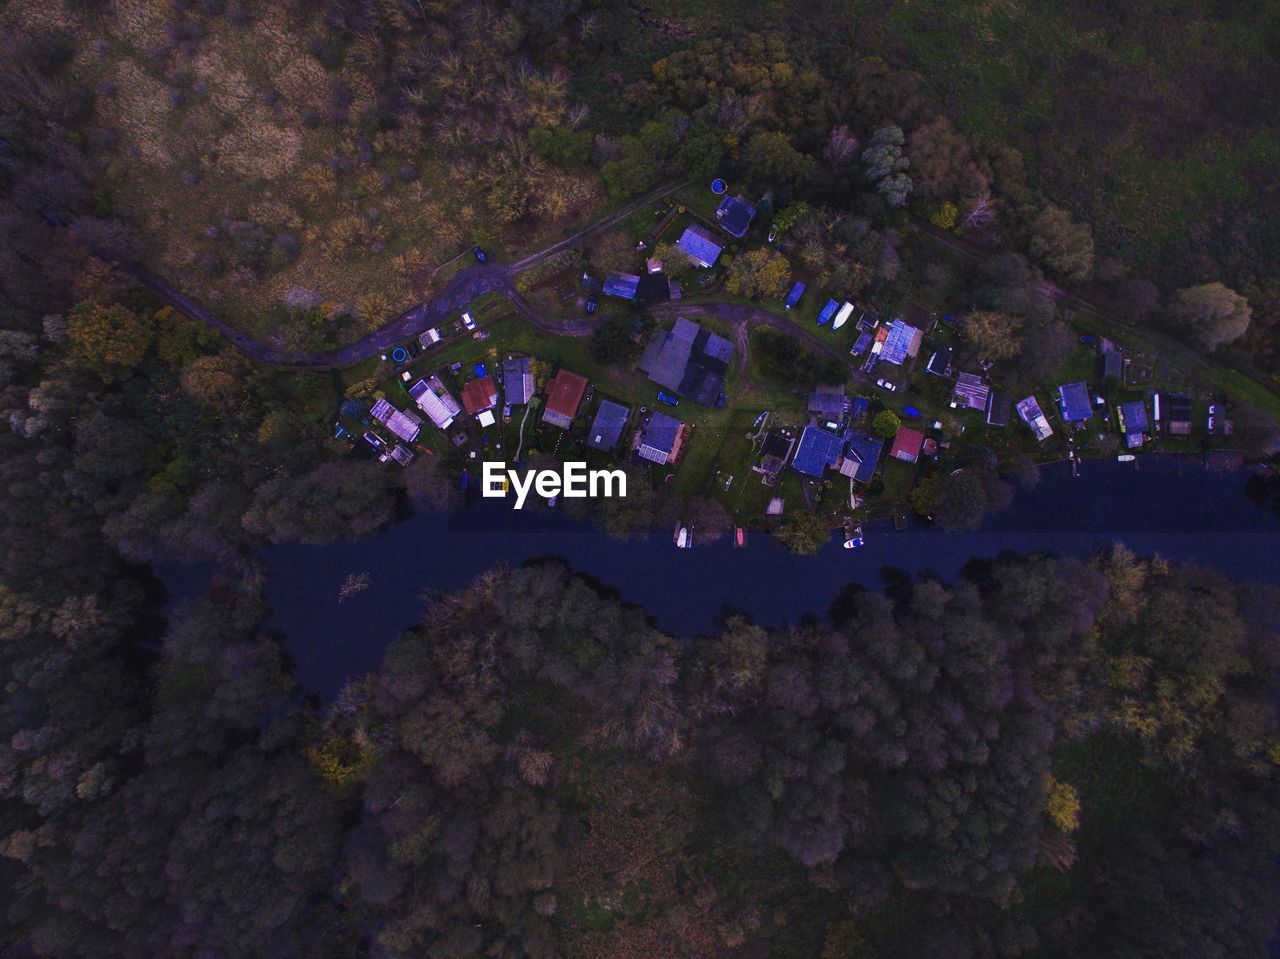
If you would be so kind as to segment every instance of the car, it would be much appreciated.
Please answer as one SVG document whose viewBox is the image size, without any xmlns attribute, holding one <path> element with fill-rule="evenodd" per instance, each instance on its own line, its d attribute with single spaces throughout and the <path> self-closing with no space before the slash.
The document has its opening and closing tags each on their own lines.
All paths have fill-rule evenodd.
<svg viewBox="0 0 1280 959">
<path fill-rule="evenodd" d="M 585 309 L 588 314 L 595 314 L 598 305 L 599 293 L 592 293 L 588 298 L 586 302 Z"/>
<path fill-rule="evenodd" d="M 877 386 L 887 391 L 891 392 L 895 391 L 897 387 L 891 382 L 883 378 L 879 378 L 875 381 Z"/>
<path fill-rule="evenodd" d="M 673 406 L 678 405 L 679 399 L 664 392 L 660 391 L 657 396 L 658 401 Z"/>
<path fill-rule="evenodd" d="M 475 331 L 478 327 L 468 311 L 461 314 L 461 320 L 467 331 Z"/>
<path fill-rule="evenodd" d="M 471 253 L 479 263 L 487 263 L 487 254 L 479 245 L 471 247 Z"/>
</svg>

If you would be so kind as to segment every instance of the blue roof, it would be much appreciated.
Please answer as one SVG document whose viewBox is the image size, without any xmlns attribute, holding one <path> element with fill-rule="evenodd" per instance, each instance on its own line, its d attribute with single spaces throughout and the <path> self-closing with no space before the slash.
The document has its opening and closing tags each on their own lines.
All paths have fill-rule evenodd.
<svg viewBox="0 0 1280 959">
<path fill-rule="evenodd" d="M 755 208 L 740 197 L 731 197 L 726 195 L 722 199 L 716 211 L 716 216 L 722 229 L 738 238 L 744 237 L 756 213 Z"/>
<path fill-rule="evenodd" d="M 587 437 L 587 446 L 609 453 L 617 443 L 628 417 L 629 408 L 606 399 L 602 401 Z"/>
<path fill-rule="evenodd" d="M 1083 382 L 1069 384 L 1059 386 L 1059 401 L 1061 413 L 1064 420 L 1068 422 L 1081 422 L 1089 419 L 1092 414 L 1092 409 L 1087 385 Z"/>
<path fill-rule="evenodd" d="M 900 365 L 906 360 L 911 353 L 912 344 L 920 331 L 898 319 L 895 319 L 890 326 L 879 359 Z"/>
<path fill-rule="evenodd" d="M 805 284 L 801 282 L 796 282 L 791 289 L 786 299 L 785 304 L 786 308 L 792 308 L 797 304 L 804 292 L 805 288 Z"/>
<path fill-rule="evenodd" d="M 674 447 L 681 425 L 680 421 L 664 413 L 653 412 L 650 422 L 644 433 L 643 440 L 644 445 L 660 450 L 665 453 L 670 453 Z"/>
<path fill-rule="evenodd" d="M 858 467 L 853 477 L 857 482 L 869 482 L 874 475 L 884 444 L 884 440 L 859 432 L 853 431 L 848 440 L 848 450 L 850 455 L 859 461 Z"/>
<path fill-rule="evenodd" d="M 611 273 L 606 278 L 603 288 L 605 294 L 630 300 L 635 298 L 639 283 L 639 276 L 620 273 Z"/>
<path fill-rule="evenodd" d="M 828 301 L 818 316 L 817 321 L 818 325 L 826 324 L 832 318 L 839 307 L 838 302 L 833 299 Z"/>
<path fill-rule="evenodd" d="M 687 255 L 701 264 L 709 266 L 715 263 L 722 250 L 722 245 L 710 231 L 697 224 L 690 224 L 677 241 L 677 247 Z"/>
<path fill-rule="evenodd" d="M 840 457 L 843 444 L 840 437 L 813 426 L 806 426 L 792 462 L 793 468 L 800 473 L 821 479 L 826 468 L 835 466 Z"/>
<path fill-rule="evenodd" d="M 1145 404 L 1140 400 L 1122 403 L 1120 409 L 1120 416 L 1123 432 L 1128 433 L 1138 433 L 1149 429 L 1149 424 Z"/>
</svg>

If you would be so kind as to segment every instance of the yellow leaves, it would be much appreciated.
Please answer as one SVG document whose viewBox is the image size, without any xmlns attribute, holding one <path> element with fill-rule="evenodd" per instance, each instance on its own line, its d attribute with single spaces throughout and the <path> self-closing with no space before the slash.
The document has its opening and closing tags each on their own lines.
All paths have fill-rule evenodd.
<svg viewBox="0 0 1280 959">
<path fill-rule="evenodd" d="M 352 740 L 336 734 L 330 734 L 321 741 L 308 747 L 307 758 L 320 778 L 330 785 L 337 787 L 347 786 L 359 780 L 367 773 L 372 757 L 367 747 Z"/>
<path fill-rule="evenodd" d="M 299 177 L 299 181 L 308 199 L 314 202 L 330 194 L 336 189 L 337 183 L 335 174 L 327 164 L 317 163 L 307 167 Z"/>
<path fill-rule="evenodd" d="M 84 303 L 74 309 L 68 319 L 68 338 L 74 352 L 110 382 L 120 372 L 131 370 L 141 362 L 150 346 L 154 335 L 154 321 L 150 315 L 136 313 L 121 305 L 102 306 L 95 303 Z"/>
<path fill-rule="evenodd" d="M 1057 780 L 1050 774 L 1046 779 L 1046 795 L 1044 810 L 1061 832 L 1066 833 L 1074 832 L 1079 826 L 1081 803 L 1076 789 L 1069 784 Z"/>
<path fill-rule="evenodd" d="M 937 227 L 949 230 L 955 227 L 959 211 L 957 207 L 953 202 L 948 201 L 941 204 L 935 212 L 929 216 L 930 222 Z"/>
<path fill-rule="evenodd" d="M 1112 658 L 1108 664 L 1108 683 L 1112 688 L 1130 691 L 1142 689 L 1146 684 L 1153 662 L 1150 658 L 1134 654 L 1126 654 Z"/>
</svg>

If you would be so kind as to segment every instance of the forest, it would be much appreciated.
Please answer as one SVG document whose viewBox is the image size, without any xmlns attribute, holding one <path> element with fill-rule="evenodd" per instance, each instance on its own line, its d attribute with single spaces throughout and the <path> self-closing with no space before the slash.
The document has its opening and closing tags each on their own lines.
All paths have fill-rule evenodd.
<svg viewBox="0 0 1280 959">
<path fill-rule="evenodd" d="M 788 627 L 764 628 L 732 609 L 696 643 L 665 635 L 643 612 L 555 562 L 494 570 L 461 592 L 427 597 L 420 624 L 394 641 L 381 667 L 323 705 L 300 691 L 269 619 L 260 551 L 270 544 L 366 536 L 413 509 L 453 505 L 458 487 L 426 456 L 401 473 L 349 458 L 330 427 L 345 386 L 339 373 L 263 367 L 114 268 L 138 260 L 251 334 L 294 352 L 348 344 L 438 289 L 451 258 L 482 241 L 498 256 L 535 247 L 602 208 L 668 178 L 725 175 L 749 184 L 805 269 L 891 305 L 904 268 L 947 286 L 945 271 L 899 263 L 896 244 L 908 227 L 931 228 L 988 254 L 964 293 L 968 342 L 990 354 L 1017 341 L 1030 370 L 1070 344 L 1043 290 L 1058 283 L 1103 299 L 1117 314 L 1266 380 L 1280 357 L 1276 116 L 1264 98 L 1277 84 L 1275 4 L 1037 2 L 1019 5 L 618 3 L 611 0 L 338 0 L 252 4 L 223 0 L 50 0 L 0 5 L 0 877 L 0 940 L 13 955 L 101 957 L 862 957 L 1263 957 L 1276 922 L 1280 739 L 1275 710 L 1280 604 L 1276 591 L 1115 549 L 1087 560 L 1010 556 L 970 564 L 954 583 L 885 570 L 882 591 L 846 590 L 836 604 Z M 648 489 L 593 519 L 617 537 L 666 524 L 679 502 Z M 198 594 L 170 606 L 152 566 L 180 559 L 217 570 Z M 779 339 L 768 361 L 783 376 L 822 377 L 822 359 Z M 682 504 L 707 534 L 732 526 L 716 501 Z M 774 264 L 741 258 L 732 281 L 755 294 Z M 1275 483 L 1258 480 L 1252 495 L 1275 506 Z"/>
</svg>

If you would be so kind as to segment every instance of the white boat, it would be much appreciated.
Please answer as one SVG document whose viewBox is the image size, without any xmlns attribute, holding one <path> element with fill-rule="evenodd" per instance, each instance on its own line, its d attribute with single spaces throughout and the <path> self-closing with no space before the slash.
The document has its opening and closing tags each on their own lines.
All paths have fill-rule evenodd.
<svg viewBox="0 0 1280 959">
<path fill-rule="evenodd" d="M 1132 454 L 1121 454 L 1117 456 L 1117 460 L 1124 463 L 1131 462 L 1135 461 L 1136 457 Z"/>
<path fill-rule="evenodd" d="M 831 325 L 832 331 L 840 328 L 848 321 L 854 309 L 853 303 L 845 302 L 836 315 Z"/>
<path fill-rule="evenodd" d="M 859 524 L 849 532 L 848 536 L 843 545 L 844 549 L 851 549 L 858 548 L 864 545 L 862 528 Z"/>
<path fill-rule="evenodd" d="M 690 544 L 689 530 L 685 527 L 681 526 L 678 531 L 675 541 L 677 548 L 686 549 Z"/>
</svg>

